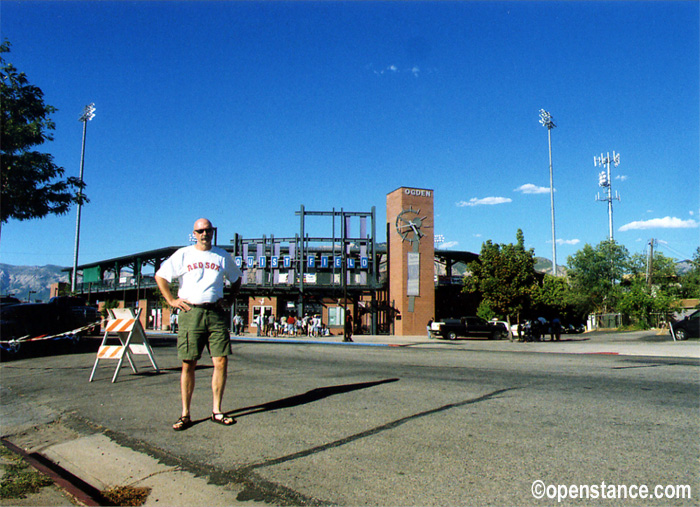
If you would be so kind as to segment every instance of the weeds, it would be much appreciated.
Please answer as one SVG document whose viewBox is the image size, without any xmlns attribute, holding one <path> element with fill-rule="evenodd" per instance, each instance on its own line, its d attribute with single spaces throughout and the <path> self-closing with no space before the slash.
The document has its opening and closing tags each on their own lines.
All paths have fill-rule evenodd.
<svg viewBox="0 0 700 507">
<path fill-rule="evenodd" d="M 4 474 L 0 483 L 0 498 L 5 499 L 21 499 L 26 498 L 28 494 L 37 493 L 44 487 L 51 485 L 53 481 L 29 466 L 24 460 L 3 446 L 0 446 L 0 458 L 6 462 L 4 469 Z"/>
<path fill-rule="evenodd" d="M 102 495 L 110 502 L 110 505 L 119 506 L 130 506 L 137 507 L 143 505 L 151 491 L 151 488 L 143 487 L 115 486 L 102 491 Z"/>
</svg>

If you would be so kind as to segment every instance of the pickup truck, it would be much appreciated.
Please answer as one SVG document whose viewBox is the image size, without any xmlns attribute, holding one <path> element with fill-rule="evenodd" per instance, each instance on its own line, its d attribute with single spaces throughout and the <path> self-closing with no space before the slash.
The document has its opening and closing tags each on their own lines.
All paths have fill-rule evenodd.
<svg viewBox="0 0 700 507">
<path fill-rule="evenodd" d="M 49 336 L 66 332 L 93 324 L 92 332 L 99 332 L 100 324 L 100 316 L 96 308 L 86 305 L 82 298 L 72 297 L 54 297 L 47 303 L 25 303 L 3 306 L 0 316 L 0 334 L 3 340 L 31 337 Z"/>
<path fill-rule="evenodd" d="M 460 337 L 469 337 L 473 336 L 480 337 L 486 337 L 490 339 L 500 339 L 507 335 L 507 331 L 501 323 L 488 322 L 479 317 L 473 316 L 469 316 L 456 319 L 445 319 L 439 322 L 433 322 L 431 325 L 431 334 L 435 335 L 440 338 L 454 340 Z"/>
</svg>

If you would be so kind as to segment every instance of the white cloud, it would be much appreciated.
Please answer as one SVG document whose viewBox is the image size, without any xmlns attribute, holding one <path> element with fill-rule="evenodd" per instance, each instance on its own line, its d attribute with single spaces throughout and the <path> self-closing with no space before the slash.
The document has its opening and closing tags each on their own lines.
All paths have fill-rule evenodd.
<svg viewBox="0 0 700 507">
<path fill-rule="evenodd" d="M 513 190 L 517 192 L 521 192 L 524 194 L 540 194 L 549 193 L 549 187 L 540 187 L 530 183 L 519 186 L 519 187 Z"/>
<path fill-rule="evenodd" d="M 367 68 L 371 69 L 374 74 L 380 76 L 384 75 L 397 74 L 403 74 L 405 75 L 410 74 L 417 78 L 419 77 L 424 70 L 417 66 L 399 68 L 397 65 L 392 64 L 380 69 L 372 69 L 372 66 L 370 64 Z M 426 72 L 430 74 L 436 70 L 428 68 Z"/>
<path fill-rule="evenodd" d="M 566 239 L 557 239 L 556 242 L 559 245 L 576 245 L 580 243 L 580 240 L 578 239 L 564 240 Z"/>
<path fill-rule="evenodd" d="M 503 197 L 488 197 L 484 198 L 473 198 L 468 201 L 460 201 L 455 204 L 459 207 L 475 206 L 484 205 L 494 205 L 512 202 L 512 199 Z"/>
<path fill-rule="evenodd" d="M 659 218 L 642 221 L 635 221 L 624 225 L 619 228 L 619 231 L 638 230 L 642 230 L 660 228 L 670 229 L 691 228 L 696 228 L 700 226 L 700 223 L 693 219 L 683 220 L 676 217 L 668 217 Z"/>
<path fill-rule="evenodd" d="M 458 246 L 459 243 L 456 241 L 448 241 L 450 242 L 445 242 L 440 244 L 438 248 L 441 249 L 447 249 L 452 248 Z"/>
<path fill-rule="evenodd" d="M 628 176 L 626 175 L 617 175 L 615 178 L 615 179 L 620 181 L 623 182 L 627 180 L 628 178 Z"/>
</svg>

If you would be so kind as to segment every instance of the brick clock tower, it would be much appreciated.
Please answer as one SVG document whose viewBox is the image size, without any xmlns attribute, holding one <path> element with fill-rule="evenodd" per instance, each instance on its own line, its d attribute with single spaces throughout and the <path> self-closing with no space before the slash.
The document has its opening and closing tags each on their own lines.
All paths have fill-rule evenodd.
<svg viewBox="0 0 700 507">
<path fill-rule="evenodd" d="M 404 187 L 387 194 L 387 239 L 389 247 L 389 297 L 399 312 L 395 321 L 395 334 L 400 336 L 425 334 L 428 321 L 434 317 L 435 308 L 434 261 L 434 215 L 433 190 Z"/>
</svg>

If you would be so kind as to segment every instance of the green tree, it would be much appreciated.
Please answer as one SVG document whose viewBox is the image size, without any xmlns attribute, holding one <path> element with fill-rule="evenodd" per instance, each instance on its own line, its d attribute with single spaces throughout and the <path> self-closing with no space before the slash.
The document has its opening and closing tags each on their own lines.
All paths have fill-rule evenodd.
<svg viewBox="0 0 700 507">
<path fill-rule="evenodd" d="M 660 315 L 665 317 L 669 314 L 674 304 L 677 304 L 677 298 L 673 292 L 658 286 L 649 286 L 643 278 L 635 278 L 621 296 L 617 306 L 618 311 L 627 315 L 634 319 L 640 327 L 647 329 L 657 324 L 655 317 Z"/>
<path fill-rule="evenodd" d="M 687 272 L 679 276 L 679 281 L 681 286 L 680 297 L 687 298 L 700 298 L 700 247 L 698 247 L 695 252 L 691 261 L 691 269 Z"/>
<path fill-rule="evenodd" d="M 678 273 L 674 259 L 665 256 L 659 252 L 654 252 L 651 267 L 649 271 L 649 256 L 645 254 L 639 253 L 631 255 L 629 265 L 629 273 L 633 278 L 646 280 L 649 285 L 654 285 L 668 287 L 676 286 L 678 283 Z M 651 278 L 647 277 L 650 273 Z"/>
<path fill-rule="evenodd" d="M 82 193 L 84 185 L 77 177 L 61 178 L 66 170 L 54 163 L 52 155 L 38 152 L 34 148 L 54 139 L 50 132 L 56 128 L 49 116 L 57 109 L 44 103 L 42 89 L 28 83 L 26 75 L 20 72 L 11 64 L 6 62 L 2 55 L 10 52 L 10 43 L 6 40 L 0 46 L 0 79 L 1 121 L 0 188 L 1 192 L 0 213 L 0 227 L 10 219 L 25 220 L 44 217 L 51 214 L 64 215 L 74 203 L 88 202 Z"/>
<path fill-rule="evenodd" d="M 677 303 L 681 290 L 675 261 L 656 251 L 651 260 L 647 254 L 638 253 L 631 256 L 628 266 L 630 272 L 622 284 L 623 291 L 618 302 L 617 311 L 629 315 L 641 328 L 648 328 L 657 324 L 657 317 L 662 316 L 666 317 Z"/>
<path fill-rule="evenodd" d="M 567 259 L 568 273 L 572 289 L 581 299 L 587 313 L 598 311 L 608 312 L 614 310 L 621 295 L 619 284 L 629 267 L 629 253 L 625 247 L 612 240 L 605 240 L 598 244 L 595 248 L 587 244 L 583 248 Z"/>
<path fill-rule="evenodd" d="M 534 250 L 525 250 L 524 243 L 523 231 L 517 230 L 517 244 L 495 244 L 490 241 L 483 243 L 479 258 L 468 265 L 469 273 L 465 278 L 463 292 L 478 292 L 483 296 L 478 314 L 485 318 L 487 313 L 492 313 L 491 317 L 505 318 L 510 325 L 512 316 L 518 319 L 523 312 L 528 306 L 535 282 L 534 268 L 535 262 Z"/>
</svg>

